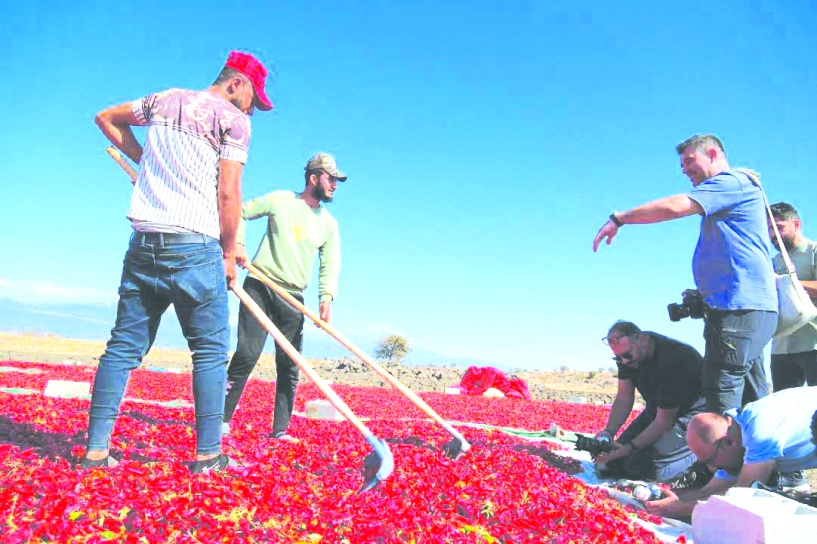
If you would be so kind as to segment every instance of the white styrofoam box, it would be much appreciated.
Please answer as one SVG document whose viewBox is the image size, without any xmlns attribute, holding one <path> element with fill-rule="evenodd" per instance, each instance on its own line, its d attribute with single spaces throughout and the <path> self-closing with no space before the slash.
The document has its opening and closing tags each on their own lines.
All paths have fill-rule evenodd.
<svg viewBox="0 0 817 544">
<path fill-rule="evenodd" d="M 48 397 L 71 398 L 86 397 L 90 395 L 90 382 L 80 382 L 57 380 L 49 380 L 44 391 L 44 396 Z"/>
<path fill-rule="evenodd" d="M 703 502 L 699 502 L 693 511 L 692 520 L 694 540 L 695 544 L 738 544 L 747 543 L 788 544 L 813 541 L 817 532 L 817 509 L 768 491 L 750 488 L 732 488 L 723 496 L 714 495 Z"/>
<path fill-rule="evenodd" d="M 309 418 L 336 421 L 345 421 L 344 416 L 337 411 L 335 407 L 325 400 L 311 400 L 306 403 L 306 416 Z"/>
<path fill-rule="evenodd" d="M 452 394 L 457 395 L 461 394 L 461 390 L 459 386 L 454 386 L 456 387 L 446 387 L 445 389 L 445 393 L 448 394 Z"/>
<path fill-rule="evenodd" d="M 570 397 L 569 402 L 574 403 L 583 404 L 587 404 L 587 398 L 582 396 L 574 396 Z"/>
</svg>

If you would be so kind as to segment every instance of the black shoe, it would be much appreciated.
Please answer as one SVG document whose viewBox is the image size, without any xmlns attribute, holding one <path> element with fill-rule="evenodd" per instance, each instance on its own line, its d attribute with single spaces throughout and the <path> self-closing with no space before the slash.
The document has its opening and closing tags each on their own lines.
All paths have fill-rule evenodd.
<svg viewBox="0 0 817 544">
<path fill-rule="evenodd" d="M 684 472 L 666 482 L 673 490 L 695 489 L 699 489 L 703 487 L 711 480 L 714 475 L 705 464 L 696 461 Z"/>
<path fill-rule="evenodd" d="M 109 455 L 103 459 L 97 460 L 91 460 L 86 457 L 83 457 L 80 462 L 80 469 L 97 468 L 113 468 L 118 465 L 118 461 Z"/>
<path fill-rule="evenodd" d="M 232 465 L 230 458 L 227 455 L 221 454 L 213 458 L 202 461 L 196 461 L 191 464 L 190 468 L 190 472 L 194 474 L 205 474 L 224 471 L 227 467 Z"/>
</svg>

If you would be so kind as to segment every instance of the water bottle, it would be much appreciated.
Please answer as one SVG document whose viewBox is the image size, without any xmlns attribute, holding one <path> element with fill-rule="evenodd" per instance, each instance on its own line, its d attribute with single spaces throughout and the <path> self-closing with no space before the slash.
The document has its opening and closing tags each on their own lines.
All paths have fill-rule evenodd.
<svg viewBox="0 0 817 544">
<path fill-rule="evenodd" d="M 658 500 L 664 497 L 664 494 L 660 486 L 653 484 L 647 485 L 639 485 L 634 488 L 632 493 L 634 498 L 642 503 L 650 501 Z"/>
</svg>

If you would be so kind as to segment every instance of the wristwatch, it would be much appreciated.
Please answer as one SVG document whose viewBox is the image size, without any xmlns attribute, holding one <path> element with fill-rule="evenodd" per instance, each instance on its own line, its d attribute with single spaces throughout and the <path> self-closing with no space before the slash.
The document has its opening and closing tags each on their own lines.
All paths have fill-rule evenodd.
<svg viewBox="0 0 817 544">
<path fill-rule="evenodd" d="M 617 218 L 615 212 L 610 214 L 609 219 L 618 227 L 622 227 L 624 224 L 621 220 Z"/>
</svg>

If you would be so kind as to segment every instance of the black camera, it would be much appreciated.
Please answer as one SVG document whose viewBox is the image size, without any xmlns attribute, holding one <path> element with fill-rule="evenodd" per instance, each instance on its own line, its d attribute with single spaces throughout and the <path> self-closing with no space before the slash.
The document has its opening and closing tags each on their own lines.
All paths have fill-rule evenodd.
<svg viewBox="0 0 817 544">
<path fill-rule="evenodd" d="M 702 297 L 698 291 L 691 291 L 685 295 L 682 303 L 672 303 L 667 306 L 669 317 L 672 322 L 677 322 L 684 318 L 689 317 L 696 319 L 700 319 L 704 317 L 704 312 L 706 307 Z"/>
<path fill-rule="evenodd" d="M 610 453 L 613 448 L 612 442 L 608 440 L 599 440 L 592 437 L 579 434 L 578 433 L 575 447 L 577 451 L 588 451 L 593 458 L 602 453 Z"/>
</svg>

